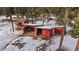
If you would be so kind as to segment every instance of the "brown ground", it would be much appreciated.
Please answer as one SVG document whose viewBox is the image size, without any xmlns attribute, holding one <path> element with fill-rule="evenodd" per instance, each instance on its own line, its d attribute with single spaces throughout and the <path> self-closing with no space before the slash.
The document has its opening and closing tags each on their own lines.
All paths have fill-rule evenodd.
<svg viewBox="0 0 79 59">
<path fill-rule="evenodd" d="M 29 36 L 34 37 L 35 35 L 35 33 L 33 32 L 27 32 L 29 33 L 24 33 L 25 36 Z"/>
<path fill-rule="evenodd" d="M 79 48 L 79 39 L 77 43 L 76 50 L 78 50 Z"/>
</svg>

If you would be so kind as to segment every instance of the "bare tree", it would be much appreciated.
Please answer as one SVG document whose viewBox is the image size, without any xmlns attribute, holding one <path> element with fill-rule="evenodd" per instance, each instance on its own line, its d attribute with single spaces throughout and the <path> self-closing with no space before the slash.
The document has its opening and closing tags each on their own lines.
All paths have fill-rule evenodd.
<svg viewBox="0 0 79 59">
<path fill-rule="evenodd" d="M 64 29 L 62 33 L 60 42 L 59 47 L 57 50 L 60 51 L 62 50 L 62 45 L 64 36 L 66 29 L 67 22 L 68 18 L 68 8 L 65 8 L 65 12 L 64 21 Z"/>
<path fill-rule="evenodd" d="M 14 30 L 14 26 L 11 14 L 9 14 L 12 26 L 13 32 Z"/>
</svg>

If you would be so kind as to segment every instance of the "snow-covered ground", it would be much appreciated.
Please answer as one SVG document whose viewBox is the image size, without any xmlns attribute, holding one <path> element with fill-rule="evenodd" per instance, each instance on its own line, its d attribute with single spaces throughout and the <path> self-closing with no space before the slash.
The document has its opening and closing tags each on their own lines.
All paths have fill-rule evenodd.
<svg viewBox="0 0 79 59">
<path fill-rule="evenodd" d="M 35 51 L 37 46 L 38 46 L 44 43 L 46 41 L 44 40 L 39 40 L 41 39 L 35 40 L 31 37 L 20 37 L 17 39 L 16 40 L 20 39 L 18 40 L 22 39 L 24 40 L 20 40 L 25 43 L 26 43 L 23 48 L 19 49 L 17 46 L 13 45 L 10 44 L 5 50 L 8 51 Z M 13 43 L 16 41 L 12 42 Z"/>
<path fill-rule="evenodd" d="M 48 41 L 47 40 L 43 40 L 40 38 L 39 38 L 36 40 L 31 37 L 23 36 L 25 37 L 20 37 L 18 38 L 9 45 L 5 50 L 6 51 L 36 51 L 38 49 L 36 48 L 43 44 L 46 43 L 44 44 L 48 44 Z M 52 37 L 52 39 L 51 44 L 45 49 L 48 51 L 52 51 L 56 50 L 59 46 L 60 38 L 62 37 L 58 36 L 56 36 Z M 13 43 L 18 40 L 21 40 L 22 43 L 26 43 L 23 48 L 20 49 L 16 46 L 11 44 Z"/>
<path fill-rule="evenodd" d="M 12 30 L 12 26 L 11 22 L 0 22 L 0 30 Z M 15 25 L 14 23 L 14 27 L 17 27 Z"/>
<path fill-rule="evenodd" d="M 64 36 L 63 44 L 62 44 L 64 48 L 71 51 L 75 51 L 76 46 L 78 41 L 78 38 L 76 38 L 70 37 L 72 36 L 68 34 Z"/>
<path fill-rule="evenodd" d="M 72 27 L 71 27 L 67 25 L 66 26 L 66 32 L 68 32 L 72 30 Z"/>
<path fill-rule="evenodd" d="M 36 51 L 38 49 L 36 48 L 40 46 L 39 50 L 42 46 L 41 45 L 45 43 L 46 44 L 48 44 L 48 41 L 44 40 L 43 40 L 40 38 L 39 38 L 36 40 L 31 37 L 25 36 L 24 37 L 20 37 L 18 38 L 14 41 L 5 49 L 3 50 L 6 51 Z M 73 38 L 69 35 L 65 35 L 64 38 L 63 42 L 63 46 L 66 50 L 70 51 L 74 51 L 75 50 L 78 39 Z M 53 36 L 51 42 L 51 44 L 44 49 L 47 51 L 55 51 L 59 46 L 60 41 L 61 37 L 62 36 L 56 35 L 58 36 Z M 19 47 L 11 44 L 17 41 L 17 40 L 21 40 L 20 43 L 25 43 L 23 47 L 21 49 L 17 48 Z"/>
<path fill-rule="evenodd" d="M 2 15 L 2 17 L 0 14 L 0 20 L 1 22 L 4 18 L 6 21 L 6 18 L 7 20 L 6 15 Z"/>
<path fill-rule="evenodd" d="M 21 33 L 23 32 L 21 31 L 17 31 L 16 29 L 13 33 L 12 28 L 12 27 L 11 23 L 7 22 L 2 22 L 4 23 L 0 23 L 0 50 L 2 50 L 6 44 L 10 42 L 12 39 L 13 38 L 14 38 L 20 34 Z M 14 26 L 15 28 L 15 25 Z"/>
</svg>

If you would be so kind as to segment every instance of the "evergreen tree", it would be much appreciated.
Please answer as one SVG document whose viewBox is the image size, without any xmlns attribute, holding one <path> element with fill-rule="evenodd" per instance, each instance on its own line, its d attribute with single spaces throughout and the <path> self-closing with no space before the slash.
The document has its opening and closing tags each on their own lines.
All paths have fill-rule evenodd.
<svg viewBox="0 0 79 59">
<path fill-rule="evenodd" d="M 77 8 L 77 18 L 75 24 L 73 26 L 72 35 L 75 36 L 79 36 L 79 8 Z"/>
</svg>

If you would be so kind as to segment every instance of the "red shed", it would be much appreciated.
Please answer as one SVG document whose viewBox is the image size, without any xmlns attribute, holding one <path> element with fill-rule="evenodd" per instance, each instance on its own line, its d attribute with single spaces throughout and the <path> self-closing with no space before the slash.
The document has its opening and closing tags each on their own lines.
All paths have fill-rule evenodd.
<svg viewBox="0 0 79 59">
<path fill-rule="evenodd" d="M 54 31 L 54 33 L 58 34 L 62 34 L 62 32 L 64 29 L 64 27 L 62 26 L 55 26 Z"/>
<path fill-rule="evenodd" d="M 42 31 L 42 35 L 46 37 L 47 38 L 51 38 L 53 33 L 52 34 L 52 29 L 43 29 Z"/>
<path fill-rule="evenodd" d="M 24 24 L 25 28 L 24 26 L 24 31 L 27 32 L 34 32 L 36 28 L 34 28 L 38 26 L 42 24 Z"/>
<path fill-rule="evenodd" d="M 47 25 L 43 26 L 37 26 L 36 29 L 37 29 L 36 32 L 37 35 L 41 35 L 47 39 L 50 39 L 52 36 L 54 32 L 53 33 L 54 26 L 52 25 Z"/>
</svg>

